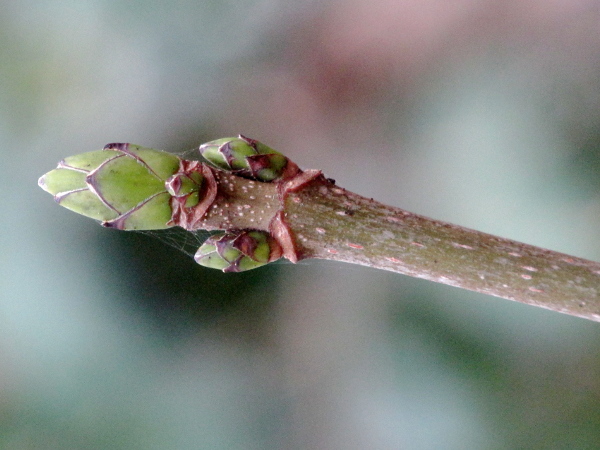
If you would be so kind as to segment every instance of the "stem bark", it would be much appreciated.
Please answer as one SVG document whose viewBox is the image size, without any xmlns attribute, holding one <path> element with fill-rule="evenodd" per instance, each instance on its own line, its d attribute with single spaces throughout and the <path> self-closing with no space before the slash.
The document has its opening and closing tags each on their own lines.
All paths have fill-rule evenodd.
<svg viewBox="0 0 600 450">
<path fill-rule="evenodd" d="M 341 261 L 395 272 L 512 300 L 600 322 L 600 263 L 579 258 L 424 217 L 357 195 L 339 187 L 320 177 L 295 192 L 289 192 L 285 199 L 284 217 L 294 237 L 299 259 L 316 258 Z"/>
</svg>

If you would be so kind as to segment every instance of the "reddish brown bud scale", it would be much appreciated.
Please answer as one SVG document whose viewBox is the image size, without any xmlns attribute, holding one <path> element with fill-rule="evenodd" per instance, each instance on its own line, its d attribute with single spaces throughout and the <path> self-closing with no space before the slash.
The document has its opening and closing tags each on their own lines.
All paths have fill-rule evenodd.
<svg viewBox="0 0 600 450">
<path fill-rule="evenodd" d="M 198 230 L 200 222 L 206 213 L 208 209 L 213 203 L 217 195 L 218 187 L 213 173 L 213 169 L 197 161 L 193 161 L 181 160 L 179 173 L 190 174 L 197 172 L 204 178 L 199 190 L 199 195 L 200 201 L 195 205 L 191 207 L 186 206 L 187 197 L 171 197 L 172 217 L 168 224 L 172 226 L 179 226 L 189 231 Z"/>
</svg>

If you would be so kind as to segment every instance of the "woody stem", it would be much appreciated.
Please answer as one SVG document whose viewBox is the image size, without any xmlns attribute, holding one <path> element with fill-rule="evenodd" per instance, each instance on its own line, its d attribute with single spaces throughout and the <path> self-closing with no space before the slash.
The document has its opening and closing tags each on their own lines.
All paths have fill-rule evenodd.
<svg viewBox="0 0 600 450">
<path fill-rule="evenodd" d="M 299 258 L 317 258 L 341 261 L 395 272 L 496 296 L 600 322 L 600 263 L 582 259 L 420 216 L 358 195 L 336 186 L 323 178 L 318 178 L 296 192 L 289 193 L 285 201 L 285 219 L 294 237 Z"/>
</svg>

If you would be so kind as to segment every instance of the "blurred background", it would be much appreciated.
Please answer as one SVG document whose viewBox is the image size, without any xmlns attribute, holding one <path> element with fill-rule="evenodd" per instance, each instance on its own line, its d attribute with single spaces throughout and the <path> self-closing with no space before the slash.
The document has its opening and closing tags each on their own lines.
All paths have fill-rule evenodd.
<svg viewBox="0 0 600 450">
<path fill-rule="evenodd" d="M 251 272 L 227 275 L 197 266 L 189 256 L 150 236 L 110 230 L 57 206 L 35 183 L 63 157 L 100 148 L 108 142 L 130 142 L 181 153 L 209 140 L 243 133 L 287 154 L 303 168 L 319 168 L 345 188 L 413 212 L 593 260 L 600 260 L 600 11 L 597 0 L 338 0 L 286 2 L 282 0 L 207 1 L 7 0 L 0 14 L 0 130 L 2 229 L 0 312 L 0 449 L 330 449 L 595 448 L 600 440 L 600 324 L 503 300 L 372 269 L 322 261 L 274 265 Z"/>
</svg>

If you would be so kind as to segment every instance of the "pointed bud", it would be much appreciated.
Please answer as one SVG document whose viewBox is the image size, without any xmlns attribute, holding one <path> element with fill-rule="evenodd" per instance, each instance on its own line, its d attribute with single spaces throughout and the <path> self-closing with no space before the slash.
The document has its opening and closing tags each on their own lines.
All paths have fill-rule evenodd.
<svg viewBox="0 0 600 450">
<path fill-rule="evenodd" d="M 164 182 L 178 171 L 181 159 L 171 154 L 130 144 L 109 144 L 103 150 L 84 153 L 67 158 L 60 162 L 57 168 L 42 176 L 37 184 L 51 194 L 60 205 L 80 214 L 102 221 L 104 226 L 128 230 L 134 229 L 141 230 L 167 228 L 171 217 L 170 195 Z"/>
<path fill-rule="evenodd" d="M 250 270 L 264 265 L 279 258 L 281 254 L 280 246 L 267 232 L 255 230 L 242 230 L 240 231 L 230 231 L 213 235 L 199 248 L 194 258 L 198 264 L 207 267 L 218 269 L 224 272 L 240 272 Z"/>
<path fill-rule="evenodd" d="M 200 146 L 199 150 L 203 157 L 217 167 L 224 170 L 233 172 L 241 176 L 265 182 L 271 182 L 294 175 L 299 172 L 298 167 L 285 156 L 258 141 L 239 135 L 239 138 L 224 138 L 209 142 Z"/>
</svg>

